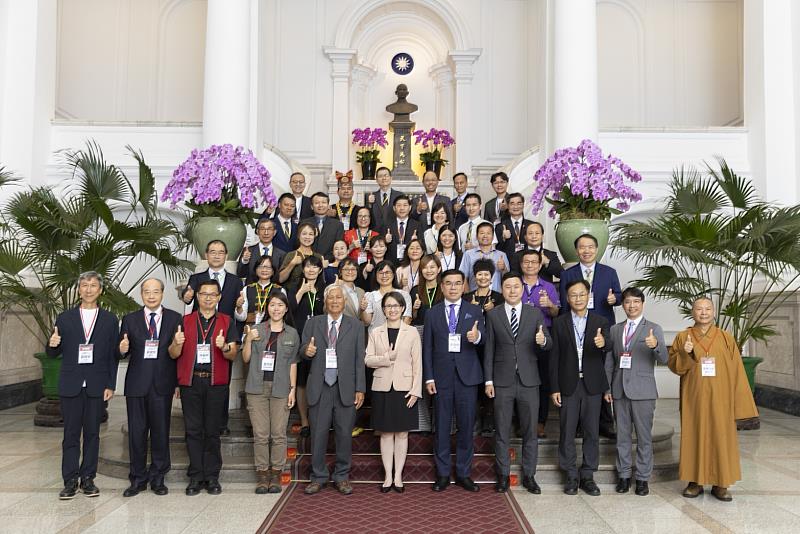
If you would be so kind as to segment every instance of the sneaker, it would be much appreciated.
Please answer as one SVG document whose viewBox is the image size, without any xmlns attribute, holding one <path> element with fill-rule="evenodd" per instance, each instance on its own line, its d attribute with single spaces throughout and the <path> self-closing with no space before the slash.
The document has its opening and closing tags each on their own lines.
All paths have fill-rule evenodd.
<svg viewBox="0 0 800 534">
<path fill-rule="evenodd" d="M 81 481 L 80 487 L 83 493 L 88 497 L 95 497 L 99 496 L 100 491 L 94 483 L 94 478 L 88 478 Z"/>
<path fill-rule="evenodd" d="M 59 500 L 66 500 L 73 499 L 76 495 L 78 488 L 78 479 L 73 479 L 66 482 L 63 490 L 59 494 Z"/>
</svg>

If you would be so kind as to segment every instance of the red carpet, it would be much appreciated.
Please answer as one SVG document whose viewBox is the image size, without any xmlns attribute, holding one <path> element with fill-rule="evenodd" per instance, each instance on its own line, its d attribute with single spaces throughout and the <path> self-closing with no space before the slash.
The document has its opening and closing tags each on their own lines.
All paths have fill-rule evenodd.
<svg viewBox="0 0 800 534">
<path fill-rule="evenodd" d="M 257 532 L 259 533 L 282 534 L 335 534 L 356 532 L 362 534 L 383 533 L 421 534 L 442 533 L 526 534 L 534 532 L 525 519 L 511 493 L 497 494 L 491 486 L 483 486 L 480 492 L 471 494 L 454 485 L 441 493 L 432 492 L 429 484 L 407 484 L 405 493 L 379 493 L 377 484 L 356 484 L 352 496 L 341 496 L 332 486 L 328 486 L 316 495 L 308 496 L 303 493 L 306 484 L 291 484 Z"/>
</svg>

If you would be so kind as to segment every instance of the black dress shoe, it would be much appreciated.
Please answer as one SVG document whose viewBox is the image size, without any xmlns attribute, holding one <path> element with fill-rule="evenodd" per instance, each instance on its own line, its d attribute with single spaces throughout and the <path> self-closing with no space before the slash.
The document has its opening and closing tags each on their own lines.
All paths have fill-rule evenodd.
<svg viewBox="0 0 800 534">
<path fill-rule="evenodd" d="M 199 494 L 203 486 L 202 482 L 197 480 L 191 480 L 187 486 L 185 492 L 186 496 L 195 496 Z"/>
<path fill-rule="evenodd" d="M 577 495 L 578 487 L 578 479 L 568 479 L 565 484 L 564 493 L 568 495 Z"/>
<path fill-rule="evenodd" d="M 134 485 L 129 486 L 123 493 L 123 497 L 132 497 L 137 495 L 141 492 L 147 490 L 147 485 L 145 482 L 144 484 Z"/>
<path fill-rule="evenodd" d="M 647 481 L 636 480 L 635 494 L 639 496 L 647 496 L 649 493 L 649 486 Z"/>
<path fill-rule="evenodd" d="M 541 494 L 541 489 L 533 476 L 527 476 L 523 478 L 523 485 L 527 490 L 527 491 L 533 494 Z"/>
<path fill-rule="evenodd" d="M 217 479 L 210 479 L 207 483 L 206 490 L 209 495 L 218 495 L 222 493 L 222 487 Z"/>
<path fill-rule="evenodd" d="M 393 483 L 391 487 L 395 492 L 400 493 L 404 493 L 405 489 L 405 486 L 398 486 L 394 484 Z"/>
<path fill-rule="evenodd" d="M 381 485 L 380 488 L 380 492 L 384 494 L 388 493 L 392 490 L 392 486 L 394 485 L 386 486 Z"/>
<path fill-rule="evenodd" d="M 440 492 L 446 490 L 450 483 L 449 477 L 439 476 L 436 480 L 432 486 L 432 491 Z"/>
<path fill-rule="evenodd" d="M 161 480 L 160 482 L 156 483 L 151 483 L 151 489 L 156 495 L 163 496 L 168 494 L 169 490 Z"/>
<path fill-rule="evenodd" d="M 630 486 L 630 478 L 619 478 L 618 482 L 615 489 L 617 493 L 628 493 Z M 638 480 L 637 482 L 637 488 L 638 486 Z"/>
<path fill-rule="evenodd" d="M 580 484 L 580 488 L 587 494 L 591 496 L 600 496 L 600 490 L 593 479 L 589 478 L 581 480 Z"/>
<path fill-rule="evenodd" d="M 88 478 L 81 481 L 80 487 L 83 493 L 88 497 L 95 497 L 99 496 L 100 492 L 98 488 L 94 483 L 94 478 Z"/>
<path fill-rule="evenodd" d="M 479 492 L 479 487 L 471 478 L 467 477 L 462 478 L 456 477 L 455 484 L 470 492 Z"/>
<path fill-rule="evenodd" d="M 616 432 L 611 428 L 600 428 L 599 432 L 600 436 L 605 437 L 612 440 L 616 440 Z"/>
<path fill-rule="evenodd" d="M 76 495 L 78 488 L 78 479 L 73 479 L 66 482 L 63 490 L 59 494 L 59 500 L 66 500 L 73 499 Z"/>
<path fill-rule="evenodd" d="M 300 434 L 299 432 L 300 437 L 306 438 L 310 437 L 310 427 L 308 426 L 302 426 L 300 430 Z"/>
<path fill-rule="evenodd" d="M 499 476 L 495 485 L 495 491 L 499 493 L 505 493 L 508 491 L 510 483 L 510 476 Z"/>
</svg>

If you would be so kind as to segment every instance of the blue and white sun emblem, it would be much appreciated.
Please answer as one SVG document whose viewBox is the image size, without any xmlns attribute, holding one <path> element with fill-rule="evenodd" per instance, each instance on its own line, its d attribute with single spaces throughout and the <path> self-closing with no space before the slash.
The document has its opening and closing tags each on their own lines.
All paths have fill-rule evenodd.
<svg viewBox="0 0 800 534">
<path fill-rule="evenodd" d="M 412 57 L 407 53 L 398 53 L 392 58 L 391 63 L 392 70 L 399 75 L 406 75 L 410 73 L 413 69 L 414 65 L 414 61 Z"/>
</svg>

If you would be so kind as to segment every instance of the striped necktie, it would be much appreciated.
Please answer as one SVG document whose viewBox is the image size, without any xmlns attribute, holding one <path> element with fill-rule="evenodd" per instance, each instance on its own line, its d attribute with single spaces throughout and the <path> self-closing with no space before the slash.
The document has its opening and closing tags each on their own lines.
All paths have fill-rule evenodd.
<svg viewBox="0 0 800 534">
<path fill-rule="evenodd" d="M 518 334 L 519 325 L 518 320 L 516 309 L 517 308 L 513 307 L 511 309 L 510 324 L 512 333 L 514 338 L 516 339 Z"/>
</svg>

